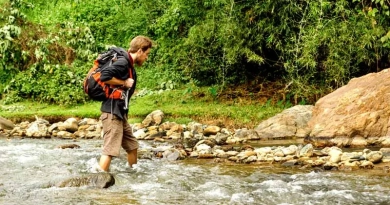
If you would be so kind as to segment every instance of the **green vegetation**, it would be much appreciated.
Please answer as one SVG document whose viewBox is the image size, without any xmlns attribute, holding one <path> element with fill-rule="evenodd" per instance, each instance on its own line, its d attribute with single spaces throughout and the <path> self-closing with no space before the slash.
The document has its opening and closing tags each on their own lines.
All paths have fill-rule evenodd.
<svg viewBox="0 0 390 205">
<path fill-rule="evenodd" d="M 390 12 L 388 0 L 340 0 L 336 1 L 322 0 L 315 2 L 307 0 L 297 1 L 276 0 L 272 1 L 182 0 L 86 0 L 57 0 L 53 1 L 37 0 L 1 0 L 0 16 L 0 100 L 5 105 L 12 105 L 18 102 L 31 101 L 50 105 L 74 106 L 94 104 L 83 93 L 81 87 L 83 79 L 97 55 L 111 45 L 127 48 L 130 39 L 138 35 L 145 35 L 150 37 L 158 44 L 153 50 L 145 67 L 137 70 L 139 75 L 138 90 L 146 89 L 153 91 L 167 88 L 176 90 L 169 93 L 178 95 L 198 87 L 211 98 L 206 104 L 213 111 L 221 107 L 219 116 L 231 117 L 230 111 L 243 122 L 251 121 L 253 117 L 244 118 L 245 114 L 226 105 L 241 106 L 238 102 L 254 106 L 280 106 L 276 103 L 290 106 L 299 103 L 313 103 L 321 97 L 348 82 L 351 78 L 378 71 L 390 67 Z M 166 100 L 173 100 L 167 104 L 166 111 L 170 116 L 180 116 L 191 118 L 197 115 L 206 116 L 195 108 L 204 104 L 195 100 L 181 103 L 179 96 L 169 96 Z M 147 100 L 153 100 L 154 96 L 144 96 L 145 105 L 139 107 L 142 113 L 137 114 L 137 105 L 134 111 L 138 117 L 151 109 L 146 109 Z M 217 114 L 211 112 L 210 118 Z M 151 103 L 149 107 L 158 107 Z M 197 97 L 189 92 L 191 97 Z"/>
</svg>

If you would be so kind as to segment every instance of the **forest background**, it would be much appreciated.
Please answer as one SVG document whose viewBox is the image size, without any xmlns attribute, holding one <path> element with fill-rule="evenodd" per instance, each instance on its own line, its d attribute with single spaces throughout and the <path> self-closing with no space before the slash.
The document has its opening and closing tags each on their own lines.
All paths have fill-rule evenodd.
<svg viewBox="0 0 390 205">
<path fill-rule="evenodd" d="M 82 90 L 82 81 L 97 55 L 113 45 L 128 48 L 130 39 L 138 35 L 150 36 L 156 44 L 143 68 L 137 69 L 139 79 L 132 114 L 141 117 L 154 109 L 163 107 L 170 117 L 182 115 L 190 120 L 202 117 L 237 120 L 239 125 L 254 124 L 288 107 L 298 104 L 313 104 L 321 97 L 346 84 L 350 79 L 390 67 L 390 0 L 320 0 L 316 1 L 256 0 L 239 1 L 229 0 L 72 0 L 0 0 L 0 98 L 2 115 L 15 115 L 7 105 L 16 105 L 27 101 L 50 106 L 64 106 L 79 110 L 78 114 L 97 116 L 99 111 L 95 102 L 91 102 Z"/>
</svg>

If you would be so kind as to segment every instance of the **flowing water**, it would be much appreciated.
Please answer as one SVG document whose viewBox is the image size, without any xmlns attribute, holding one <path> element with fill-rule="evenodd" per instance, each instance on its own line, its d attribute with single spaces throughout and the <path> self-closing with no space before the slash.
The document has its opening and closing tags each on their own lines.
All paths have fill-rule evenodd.
<svg viewBox="0 0 390 205">
<path fill-rule="evenodd" d="M 36 204 L 40 205 L 53 204 L 149 204 L 153 205 L 166 204 L 285 204 L 390 204 L 390 174 L 366 174 L 362 172 L 315 172 L 311 170 L 301 170 L 294 168 L 283 168 L 273 165 L 266 166 L 238 164 L 234 165 L 215 163 L 211 160 L 198 160 L 192 159 L 177 161 L 168 161 L 161 159 L 141 159 L 137 165 L 132 169 L 127 168 L 126 161 L 124 154 L 112 161 L 111 172 L 114 176 L 116 181 L 115 185 L 106 189 L 102 189 L 87 187 L 75 187 L 59 188 L 52 185 L 70 177 L 79 176 L 90 172 L 97 163 L 101 149 L 101 140 L 70 141 L 50 139 L 12 139 L 8 140 L 1 138 L 0 143 L 0 204 Z M 80 145 L 81 149 L 59 149 L 55 146 L 72 143 Z M 140 142 L 141 148 L 149 146 L 146 142 Z"/>
</svg>

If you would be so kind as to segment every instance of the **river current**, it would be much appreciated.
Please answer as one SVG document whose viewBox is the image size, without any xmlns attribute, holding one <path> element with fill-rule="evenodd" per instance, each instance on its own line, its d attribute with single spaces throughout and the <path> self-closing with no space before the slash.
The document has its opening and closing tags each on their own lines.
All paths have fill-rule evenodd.
<svg viewBox="0 0 390 205">
<path fill-rule="evenodd" d="M 106 204 L 146 204 L 150 205 L 175 204 L 204 205 L 223 204 L 231 205 L 248 204 L 283 205 L 294 204 L 390 204 L 390 174 L 369 174 L 363 171 L 351 172 L 332 171 L 318 172 L 311 170 L 300 170 L 296 168 L 284 168 L 276 165 L 262 166 L 256 165 L 216 163 L 212 160 L 205 160 L 189 159 L 177 161 L 170 161 L 156 158 L 152 159 L 140 159 L 137 165 L 131 169 L 126 166 L 126 157 L 123 150 L 121 156 L 112 160 L 111 171 L 115 178 L 115 185 L 106 189 L 102 189 L 87 187 L 75 187 L 59 188 L 53 185 L 70 177 L 78 176 L 92 172 L 100 156 L 102 140 L 81 140 L 77 142 L 53 139 L 10 139 L 0 138 L 0 204 L 8 205 L 19 204 L 49 205 L 54 204 L 75 204 L 79 205 Z M 60 149 L 56 146 L 71 143 L 79 145 L 80 149 Z M 151 146 L 148 142 L 140 141 L 141 148 Z"/>
</svg>

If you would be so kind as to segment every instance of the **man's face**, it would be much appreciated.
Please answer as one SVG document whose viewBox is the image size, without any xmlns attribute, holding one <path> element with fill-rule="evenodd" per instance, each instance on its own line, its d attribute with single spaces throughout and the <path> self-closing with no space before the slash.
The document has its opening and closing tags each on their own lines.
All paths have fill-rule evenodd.
<svg viewBox="0 0 390 205">
<path fill-rule="evenodd" d="M 137 57 L 135 61 L 135 62 L 138 66 L 142 66 L 142 65 L 148 58 L 148 56 L 150 52 L 150 48 L 145 51 L 145 52 L 140 49 L 137 51 Z"/>
</svg>

